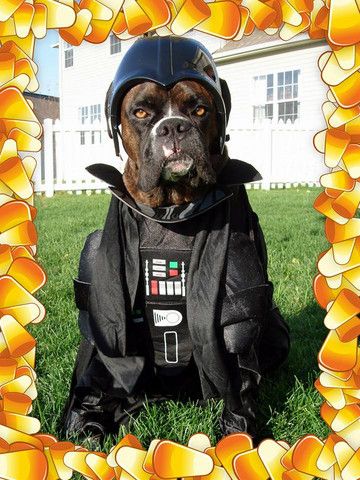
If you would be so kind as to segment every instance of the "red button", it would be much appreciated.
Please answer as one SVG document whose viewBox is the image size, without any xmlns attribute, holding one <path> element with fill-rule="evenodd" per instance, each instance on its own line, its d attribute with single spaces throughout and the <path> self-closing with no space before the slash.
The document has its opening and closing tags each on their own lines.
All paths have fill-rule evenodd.
<svg viewBox="0 0 360 480">
<path fill-rule="evenodd" d="M 179 274 L 177 269 L 170 269 L 169 272 L 169 276 L 171 277 L 180 275 Z"/>
<path fill-rule="evenodd" d="M 154 295 L 158 295 L 158 281 L 156 280 L 151 280 L 151 294 Z"/>
</svg>

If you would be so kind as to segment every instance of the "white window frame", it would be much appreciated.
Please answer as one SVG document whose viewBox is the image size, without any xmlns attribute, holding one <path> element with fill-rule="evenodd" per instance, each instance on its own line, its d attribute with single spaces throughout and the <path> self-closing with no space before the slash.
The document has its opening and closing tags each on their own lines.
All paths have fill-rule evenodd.
<svg viewBox="0 0 360 480">
<path fill-rule="evenodd" d="M 290 102 L 297 102 L 297 119 L 300 119 L 301 91 L 299 80 L 301 74 L 301 70 L 297 68 L 287 69 L 281 68 L 283 69 L 270 72 L 262 73 L 252 77 L 253 87 L 253 123 L 255 123 L 258 118 L 255 117 L 255 109 L 266 109 L 266 105 L 272 105 L 272 115 L 273 121 L 278 122 L 280 121 L 280 111 L 279 104 L 284 104 Z M 262 78 L 266 78 L 266 94 L 265 101 L 256 104 L 256 95 L 257 91 L 256 86 L 256 80 Z M 291 86 L 292 95 L 290 99 L 279 98 L 279 90 L 282 86 L 284 94 L 286 86 Z M 291 73 L 291 83 L 286 83 L 285 80 L 286 73 Z M 268 90 L 272 88 L 272 100 L 267 99 Z M 272 86 L 269 87 L 267 77 L 272 75 Z M 283 78 L 284 80 L 282 84 L 279 83 L 279 75 L 283 74 Z M 296 71 L 297 73 L 297 83 L 293 82 Z M 295 87 L 297 87 L 297 95 L 294 96 Z M 268 118 L 269 117 L 265 116 L 259 119 Z M 269 111 L 270 107 L 268 107 Z"/>
</svg>

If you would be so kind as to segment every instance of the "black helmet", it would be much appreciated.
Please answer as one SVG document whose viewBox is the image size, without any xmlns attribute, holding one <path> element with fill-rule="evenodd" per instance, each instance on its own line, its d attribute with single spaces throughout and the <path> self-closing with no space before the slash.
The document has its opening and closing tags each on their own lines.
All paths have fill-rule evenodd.
<svg viewBox="0 0 360 480">
<path fill-rule="evenodd" d="M 162 37 L 155 36 L 140 38 L 132 45 L 123 58 L 107 93 L 105 109 L 109 135 L 114 140 L 116 155 L 119 155 L 119 127 L 121 103 L 127 91 L 135 85 L 144 81 L 153 81 L 164 87 L 169 88 L 179 81 L 187 79 L 197 81 L 203 84 L 213 95 L 217 110 L 219 131 L 219 153 L 223 152 L 226 132 L 226 128 L 231 106 L 229 91 L 226 82 L 218 77 L 216 66 L 208 50 L 198 41 L 184 37 L 170 36 Z"/>
</svg>

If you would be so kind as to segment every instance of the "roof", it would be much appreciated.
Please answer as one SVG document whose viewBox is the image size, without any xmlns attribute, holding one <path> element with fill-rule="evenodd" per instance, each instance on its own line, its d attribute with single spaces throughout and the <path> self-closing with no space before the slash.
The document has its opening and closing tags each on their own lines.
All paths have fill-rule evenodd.
<svg viewBox="0 0 360 480">
<path fill-rule="evenodd" d="M 299 34 L 287 41 L 282 40 L 277 33 L 270 35 L 262 31 L 255 29 L 251 35 L 245 36 L 241 39 L 237 41 L 230 40 L 221 48 L 217 50 L 212 54 L 217 65 L 224 63 L 252 57 L 257 57 L 274 54 L 277 52 L 302 49 L 314 47 L 321 45 L 327 45 L 325 39 L 310 39 L 305 32 Z"/>
<path fill-rule="evenodd" d="M 288 43 L 282 40 L 281 40 L 277 33 L 273 35 L 269 35 L 263 31 L 256 29 L 251 35 L 245 36 L 240 40 L 236 41 L 231 40 L 226 43 L 223 47 L 217 50 L 214 53 L 224 52 L 236 49 L 243 48 L 266 43 L 277 41 L 281 44 L 282 43 Z"/>
<path fill-rule="evenodd" d="M 42 94 L 33 92 L 25 91 L 24 94 L 25 96 L 29 97 L 42 99 L 52 101 L 59 102 L 59 97 L 55 96 L 51 96 L 46 94 Z"/>
</svg>

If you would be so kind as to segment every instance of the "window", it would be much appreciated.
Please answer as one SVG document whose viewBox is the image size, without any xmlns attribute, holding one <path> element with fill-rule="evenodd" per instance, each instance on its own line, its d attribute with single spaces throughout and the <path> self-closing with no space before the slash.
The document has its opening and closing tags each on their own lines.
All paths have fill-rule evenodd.
<svg viewBox="0 0 360 480">
<path fill-rule="evenodd" d="M 91 105 L 90 108 L 90 123 L 92 124 L 96 122 L 100 122 L 101 120 L 101 107 L 100 103 L 95 105 Z M 100 143 L 101 143 L 101 131 L 96 131 L 92 130 L 91 133 L 91 144 Z"/>
<path fill-rule="evenodd" d="M 72 67 L 73 65 L 73 49 L 72 45 L 66 42 L 64 44 L 64 54 L 65 64 L 65 68 Z"/>
<path fill-rule="evenodd" d="M 99 104 L 95 104 L 97 105 L 91 105 L 90 108 L 90 123 L 93 124 L 96 120 L 101 121 L 101 105 Z"/>
<path fill-rule="evenodd" d="M 280 72 L 276 74 L 271 74 L 256 76 L 254 78 L 254 94 L 253 117 L 253 121 L 265 119 L 273 119 L 294 122 L 299 116 L 299 107 L 300 103 L 298 100 L 298 83 L 300 70 L 294 70 L 292 71 Z"/>
<path fill-rule="evenodd" d="M 298 118 L 299 110 L 299 102 L 294 100 L 298 98 L 298 87 L 299 69 L 294 71 L 290 71 L 282 72 L 278 73 L 277 77 L 278 83 L 278 110 L 279 114 L 278 116 L 279 120 L 281 119 L 285 122 L 289 119 L 293 122 Z"/>
<path fill-rule="evenodd" d="M 86 124 L 88 123 L 93 124 L 96 122 L 101 122 L 101 104 L 96 104 L 88 106 L 81 106 L 78 110 L 78 114 L 79 120 L 81 124 Z M 90 134 L 91 144 L 101 143 L 101 130 L 91 130 L 91 127 L 89 127 Z M 85 145 L 87 136 L 84 131 L 80 131 L 80 145 Z M 95 129 L 97 128 L 95 125 Z"/>
<path fill-rule="evenodd" d="M 114 54 L 121 52 L 121 40 L 113 34 L 111 34 L 110 37 L 110 51 L 111 55 Z"/>
<path fill-rule="evenodd" d="M 253 121 L 257 120 L 261 120 L 265 118 L 272 119 L 274 114 L 273 109 L 273 103 L 274 93 L 274 77 L 273 73 L 268 75 L 254 76 L 254 92 L 255 102 L 258 104 L 253 106 Z"/>
<path fill-rule="evenodd" d="M 86 123 L 88 118 L 88 114 L 89 110 L 88 111 L 88 106 L 81 106 L 83 107 L 79 107 L 79 119 L 82 125 Z"/>
</svg>

